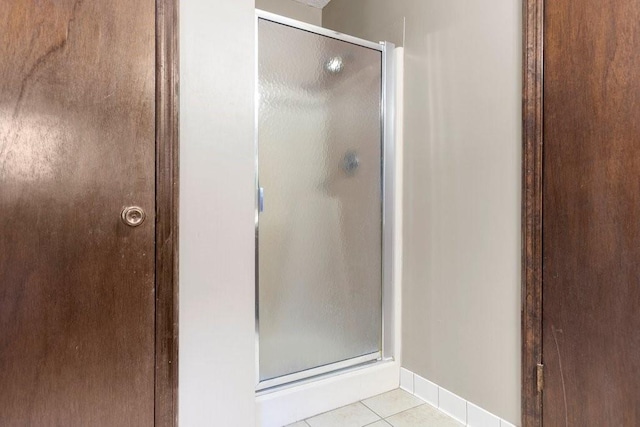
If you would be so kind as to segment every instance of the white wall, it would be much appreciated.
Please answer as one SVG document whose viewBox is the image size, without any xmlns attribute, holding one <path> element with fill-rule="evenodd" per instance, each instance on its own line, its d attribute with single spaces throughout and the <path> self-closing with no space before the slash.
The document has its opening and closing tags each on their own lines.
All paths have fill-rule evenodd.
<svg viewBox="0 0 640 427">
<path fill-rule="evenodd" d="M 517 424 L 520 420 L 520 214 L 521 192 L 521 0 L 480 2 L 473 0 L 333 0 L 323 11 L 323 26 L 370 40 L 402 38 L 401 23 L 406 19 L 404 38 L 405 58 L 404 169 L 403 366 L 499 416 Z"/>
<path fill-rule="evenodd" d="M 180 297 L 179 356 L 179 422 L 184 427 L 208 426 L 249 427 L 255 424 L 254 406 L 255 364 L 254 331 L 254 8 L 254 0 L 213 1 L 207 0 L 189 0 L 180 4 L 180 53 L 181 57 L 180 118 Z"/>
<path fill-rule="evenodd" d="M 297 20 L 320 26 L 322 25 L 322 10 L 293 0 L 255 0 L 255 7 L 262 10 L 280 15 Z"/>
</svg>

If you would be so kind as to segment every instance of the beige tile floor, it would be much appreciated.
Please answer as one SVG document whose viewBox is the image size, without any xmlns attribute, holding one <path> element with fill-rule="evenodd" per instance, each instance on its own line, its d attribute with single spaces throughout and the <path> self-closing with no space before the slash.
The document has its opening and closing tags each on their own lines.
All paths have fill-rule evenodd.
<svg viewBox="0 0 640 427">
<path fill-rule="evenodd" d="M 401 389 L 397 389 L 332 411 L 330 411 L 293 424 L 286 427 L 413 427 L 458 427 L 464 425 L 447 416 L 415 396 Z"/>
</svg>

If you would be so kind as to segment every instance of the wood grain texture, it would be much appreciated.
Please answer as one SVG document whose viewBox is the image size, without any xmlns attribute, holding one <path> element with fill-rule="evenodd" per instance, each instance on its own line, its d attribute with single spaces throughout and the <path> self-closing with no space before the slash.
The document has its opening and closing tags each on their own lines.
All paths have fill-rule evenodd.
<svg viewBox="0 0 640 427">
<path fill-rule="evenodd" d="M 155 5 L 154 0 L 1 0 L 0 15 L 0 156 L 0 378 L 0 425 L 141 426 L 154 424 L 155 286 Z M 123 206 L 136 204 L 146 209 L 147 221 L 135 230 L 124 225 L 119 218 Z"/>
<path fill-rule="evenodd" d="M 543 24 L 543 0 L 524 0 L 523 5 L 523 147 L 522 252 L 522 427 L 541 426 L 542 397 L 537 388 L 536 367 L 542 360 L 542 175 L 543 123 L 542 118 Z"/>
<path fill-rule="evenodd" d="M 640 81 L 640 2 L 629 0 L 587 0 L 580 2 L 561 0 L 545 3 L 544 123 L 543 302 L 543 339 L 545 374 L 543 401 L 544 424 L 550 426 L 640 426 L 640 270 Z"/>
<path fill-rule="evenodd" d="M 156 37 L 156 217 L 156 368 L 155 426 L 174 426 L 178 424 L 178 410 L 177 406 L 178 392 L 178 201 L 179 191 L 178 99 L 179 74 L 178 35 L 178 5 L 176 0 L 157 0 Z"/>
</svg>

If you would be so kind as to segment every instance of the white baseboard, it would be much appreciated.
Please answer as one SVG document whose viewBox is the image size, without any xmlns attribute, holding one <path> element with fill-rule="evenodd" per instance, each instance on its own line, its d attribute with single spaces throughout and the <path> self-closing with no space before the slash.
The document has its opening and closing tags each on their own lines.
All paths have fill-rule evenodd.
<svg viewBox="0 0 640 427">
<path fill-rule="evenodd" d="M 428 380 L 404 368 L 400 368 L 400 388 L 411 393 L 437 408 L 442 412 L 455 419 L 467 426 L 474 427 L 516 427 L 510 423 L 474 404 L 464 399 Z"/>
<path fill-rule="evenodd" d="M 280 427 L 331 410 L 398 388 L 399 384 L 399 363 L 394 361 L 388 361 L 323 379 L 262 395 L 256 397 L 256 426 L 263 427 Z"/>
</svg>

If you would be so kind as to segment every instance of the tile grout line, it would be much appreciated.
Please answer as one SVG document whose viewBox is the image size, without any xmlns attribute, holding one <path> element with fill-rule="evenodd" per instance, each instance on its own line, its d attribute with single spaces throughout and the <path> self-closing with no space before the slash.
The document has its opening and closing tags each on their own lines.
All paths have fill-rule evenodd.
<svg viewBox="0 0 640 427">
<path fill-rule="evenodd" d="M 413 410 L 426 404 L 428 404 L 432 407 L 434 406 L 430 404 L 414 394 L 406 390 L 398 388 L 402 390 L 417 398 L 421 402 L 416 405 L 398 412 L 391 414 L 385 418 L 373 409 L 366 404 L 364 400 L 358 401 L 344 407 L 360 403 L 380 419 L 374 421 L 363 426 L 362 427 L 370 426 L 381 421 L 385 423 L 389 426 L 393 427 L 391 423 L 387 420 L 390 418 L 408 411 Z M 341 408 L 337 408 L 332 410 L 327 411 L 306 419 L 301 420 L 306 426 L 312 427 L 306 420 L 331 412 Z"/>
<path fill-rule="evenodd" d="M 417 398 L 421 403 L 391 414 L 385 417 L 376 412 L 373 408 L 368 406 L 364 400 L 358 401 L 343 407 L 359 404 L 375 415 L 378 419 L 361 427 L 367 427 L 375 424 L 381 422 L 387 427 L 393 427 L 393 425 L 389 420 L 396 416 L 416 409 L 428 405 L 449 418 L 463 425 L 469 426 L 469 421 L 470 405 L 486 414 L 494 419 L 500 427 L 515 427 L 514 425 L 501 418 L 466 400 L 446 389 L 432 382 L 421 377 L 418 378 L 431 384 L 435 389 L 435 397 L 438 404 L 437 406 L 421 397 L 417 395 L 415 390 L 416 374 L 405 369 L 405 371 L 411 375 L 410 383 L 414 388 L 413 392 L 405 388 L 398 388 L 402 391 Z M 464 412 L 465 422 L 462 421 L 453 414 L 446 411 L 440 407 L 440 399 L 442 392 L 446 392 L 454 397 L 464 404 Z M 324 414 L 329 413 L 341 408 L 336 408 L 299 421 L 306 427 L 312 427 L 308 420 Z M 404 382 L 408 385 L 409 381 Z"/>
<path fill-rule="evenodd" d="M 363 401 L 360 401 L 363 405 L 377 416 L 382 420 L 384 420 L 384 419 L 381 415 L 376 412 L 371 408 Z M 369 425 L 374 423 L 369 423 L 371 424 L 366 424 Z"/>
<path fill-rule="evenodd" d="M 308 420 L 328 413 L 333 412 L 339 409 L 359 403 L 361 404 L 379 418 L 379 419 L 371 423 L 367 424 L 361 427 L 365 427 L 380 421 L 383 420 L 384 422 L 384 418 L 378 414 L 372 409 L 363 402 L 365 401 L 358 401 L 341 407 L 326 411 L 322 413 L 313 416 L 302 420 L 307 426 L 311 427 L 311 425 L 306 421 Z"/>
<path fill-rule="evenodd" d="M 358 401 L 334 409 L 328 410 L 326 411 L 301 420 L 311 427 L 311 426 L 307 421 L 307 420 L 318 417 L 322 415 L 327 414 L 331 412 L 333 412 L 338 409 L 344 408 L 358 403 L 362 403 L 367 409 L 371 409 L 367 407 L 369 406 L 364 405 L 362 401 Z"/>
<path fill-rule="evenodd" d="M 423 401 L 424 402 L 420 404 L 411 408 L 406 409 L 391 415 L 386 418 L 382 419 L 385 421 L 386 421 L 390 418 L 395 416 L 415 409 L 425 405 L 425 404 L 429 404 L 428 403 Z M 392 423 L 387 422 L 390 424 Z"/>
<path fill-rule="evenodd" d="M 361 427 L 367 427 L 377 423 L 381 421 L 387 422 L 386 421 L 386 420 L 382 418 L 379 418 L 381 419 L 375 421 L 372 423 L 367 424 L 364 426 Z"/>
<path fill-rule="evenodd" d="M 412 393 L 407 392 L 410 394 L 417 398 L 417 399 L 421 401 L 421 402 L 416 405 L 411 407 L 384 417 L 376 412 L 371 408 L 363 401 L 360 401 L 363 405 L 369 409 L 375 414 L 382 420 L 390 424 L 387 420 L 389 418 L 399 414 L 421 406 L 427 403 L 429 403 Z M 395 390 L 402 390 L 406 392 L 406 390 L 399 388 Z M 393 389 L 389 392 L 394 391 Z M 377 396 L 372 396 L 375 397 Z M 366 424 L 369 425 L 371 424 Z"/>
</svg>

